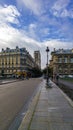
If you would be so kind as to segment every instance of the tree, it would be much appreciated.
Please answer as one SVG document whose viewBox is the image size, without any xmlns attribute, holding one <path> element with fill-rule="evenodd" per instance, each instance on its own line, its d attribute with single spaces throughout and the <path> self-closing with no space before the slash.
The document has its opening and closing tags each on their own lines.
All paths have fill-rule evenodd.
<svg viewBox="0 0 73 130">
<path fill-rule="evenodd" d="M 53 74 L 53 69 L 48 67 L 48 73 L 51 78 Z M 44 68 L 43 70 L 43 74 L 46 75 L 47 75 L 47 68 Z"/>
<path fill-rule="evenodd" d="M 42 72 L 39 68 L 33 67 L 35 68 L 32 68 L 31 72 L 32 70 L 32 77 L 41 77 L 42 76 Z"/>
</svg>

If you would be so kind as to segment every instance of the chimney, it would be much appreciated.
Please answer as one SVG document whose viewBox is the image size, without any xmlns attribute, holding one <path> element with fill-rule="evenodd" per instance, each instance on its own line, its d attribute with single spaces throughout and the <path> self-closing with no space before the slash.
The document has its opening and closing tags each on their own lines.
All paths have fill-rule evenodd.
<svg viewBox="0 0 73 130">
<path fill-rule="evenodd" d="M 54 47 L 54 53 L 56 51 Z"/>
</svg>

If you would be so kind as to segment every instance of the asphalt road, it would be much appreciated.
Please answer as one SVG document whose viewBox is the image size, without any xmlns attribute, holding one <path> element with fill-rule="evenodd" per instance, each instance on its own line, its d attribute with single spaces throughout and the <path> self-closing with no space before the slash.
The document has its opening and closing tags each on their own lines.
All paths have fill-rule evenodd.
<svg viewBox="0 0 73 130">
<path fill-rule="evenodd" d="M 63 80 L 59 80 L 59 84 L 60 83 L 66 86 L 71 89 L 73 89 L 73 83 L 68 81 Z"/>
<path fill-rule="evenodd" d="M 41 79 L 28 79 L 30 80 L 25 80 L 12 83 L 0 85 L 0 130 L 8 130 L 9 127 L 11 123 L 21 110 L 23 107 L 28 98 L 31 97 L 31 96 L 37 87 L 38 85 L 41 81 Z"/>
</svg>

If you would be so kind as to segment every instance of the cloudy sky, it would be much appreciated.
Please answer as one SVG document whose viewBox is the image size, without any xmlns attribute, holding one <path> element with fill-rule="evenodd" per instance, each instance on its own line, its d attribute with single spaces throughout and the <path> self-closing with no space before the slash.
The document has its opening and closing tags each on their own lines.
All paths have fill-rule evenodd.
<svg viewBox="0 0 73 130">
<path fill-rule="evenodd" d="M 54 47 L 55 48 L 57 49 L 62 48 L 69 49 L 73 48 L 73 0 L 0 0 L 0 50 L 7 47 L 14 48 L 18 45 L 20 47 L 26 47 L 26 48 L 30 53 L 33 57 L 33 53 L 35 50 L 39 50 L 41 51 L 42 63 L 42 68 L 46 66 L 46 53 L 45 51 L 47 46 L 48 46 L 50 50 L 49 55 L 49 60 L 50 58 L 50 54 Z"/>
</svg>

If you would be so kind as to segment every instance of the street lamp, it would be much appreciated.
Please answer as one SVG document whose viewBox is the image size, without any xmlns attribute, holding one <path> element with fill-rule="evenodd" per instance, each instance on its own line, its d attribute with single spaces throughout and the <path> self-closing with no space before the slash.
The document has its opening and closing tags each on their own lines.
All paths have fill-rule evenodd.
<svg viewBox="0 0 73 130">
<path fill-rule="evenodd" d="M 47 71 L 47 75 L 46 84 L 48 88 L 49 83 L 49 79 L 48 75 L 49 77 L 48 70 L 48 56 L 49 48 L 47 46 L 46 50 L 47 54 L 47 65 L 46 63 Z"/>
</svg>

